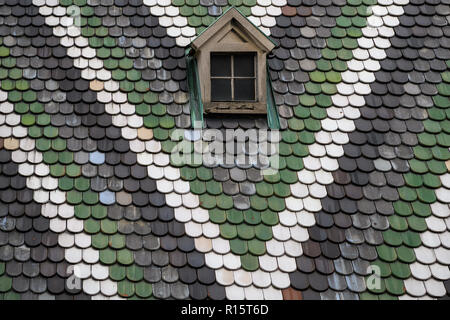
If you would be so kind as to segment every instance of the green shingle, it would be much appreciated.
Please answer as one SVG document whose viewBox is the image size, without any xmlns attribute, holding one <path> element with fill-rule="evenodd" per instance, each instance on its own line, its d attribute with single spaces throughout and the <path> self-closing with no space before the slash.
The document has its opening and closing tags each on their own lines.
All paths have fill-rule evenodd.
<svg viewBox="0 0 450 320">
<path fill-rule="evenodd" d="M 261 196 L 266 197 L 273 195 L 273 189 L 272 184 L 264 182 L 262 182 L 257 184 L 256 185 L 256 193 Z"/>
<path fill-rule="evenodd" d="M 237 229 L 238 237 L 245 240 L 250 240 L 255 237 L 255 232 L 254 227 L 244 223 L 242 223 L 237 225 Z"/>
<path fill-rule="evenodd" d="M 263 224 L 261 224 L 255 227 L 255 234 L 256 238 L 263 241 L 267 241 L 271 239 L 272 239 L 273 235 L 272 236 L 272 231 L 271 227 Z"/>
<path fill-rule="evenodd" d="M 120 281 L 117 285 L 117 291 L 120 296 L 125 297 L 130 297 L 134 295 L 135 289 L 134 284 L 131 282 L 127 280 L 122 280 L 124 281 Z"/>
<path fill-rule="evenodd" d="M 427 229 L 427 225 L 424 218 L 415 216 L 412 216 L 407 218 L 408 224 L 410 229 L 411 229 L 418 232 L 425 232 Z"/>
<path fill-rule="evenodd" d="M 117 261 L 122 264 L 125 265 L 129 265 L 133 263 L 134 259 L 133 254 L 130 250 L 126 249 L 122 249 L 118 251 L 117 252 Z"/>
<path fill-rule="evenodd" d="M 250 203 L 252 208 L 259 211 L 263 211 L 263 210 L 267 209 L 268 205 L 267 200 L 264 198 L 263 198 L 256 195 L 250 197 Z"/>
<path fill-rule="evenodd" d="M 390 277 L 386 279 L 385 280 L 386 288 L 388 292 L 394 295 L 401 295 L 405 293 L 405 288 L 402 281 L 394 277 Z"/>
<path fill-rule="evenodd" d="M 113 234 L 113 235 L 109 237 L 109 246 L 114 249 L 121 249 L 125 247 L 125 244 L 126 240 L 124 235 L 118 234 Z"/>
<path fill-rule="evenodd" d="M 412 187 L 420 187 L 423 183 L 422 175 L 415 174 L 410 172 L 407 172 L 409 173 L 403 175 L 406 185 Z"/>
<path fill-rule="evenodd" d="M 97 205 L 96 206 L 92 206 L 92 216 L 97 219 L 104 219 L 107 215 L 107 209 L 105 206 Z"/>
<path fill-rule="evenodd" d="M 199 198 L 200 202 L 200 206 L 206 209 L 210 209 L 214 208 L 217 204 L 216 201 L 216 197 L 205 194 L 201 194 Z"/>
<path fill-rule="evenodd" d="M 383 245 L 378 246 L 376 249 L 380 258 L 385 261 L 389 262 L 393 262 L 397 259 L 397 255 L 396 252 L 393 247 L 388 246 L 383 244 Z"/>
<path fill-rule="evenodd" d="M 100 222 L 91 218 L 84 221 L 84 229 L 86 233 L 90 234 L 94 234 L 99 232 L 100 230 Z"/>
<path fill-rule="evenodd" d="M 216 209 L 211 209 L 213 210 L 209 210 L 209 215 L 210 219 L 213 223 L 220 224 L 225 222 L 226 220 L 226 214 L 224 210 Z"/>
<path fill-rule="evenodd" d="M 402 244 L 402 234 L 399 232 L 390 229 L 384 232 L 383 233 L 383 237 L 385 241 L 388 245 L 396 247 Z"/>
<path fill-rule="evenodd" d="M 117 281 L 121 281 L 125 279 L 127 271 L 127 268 L 124 266 L 117 264 L 115 264 L 109 267 L 109 275 L 112 280 Z"/>
<path fill-rule="evenodd" d="M 136 295 L 140 296 L 138 297 L 146 298 L 150 297 L 152 294 L 152 285 L 143 281 L 141 281 L 135 284 L 135 286 Z"/>
<path fill-rule="evenodd" d="M 248 249 L 247 242 L 241 239 L 237 238 L 230 240 L 230 248 L 233 253 L 238 255 L 242 255 L 248 252 Z"/>
<path fill-rule="evenodd" d="M 379 267 L 380 272 L 380 276 L 384 278 L 390 276 L 391 274 L 390 264 L 380 260 L 376 260 L 376 261 L 371 262 L 371 265 Z"/>
<path fill-rule="evenodd" d="M 241 256 L 241 263 L 244 270 L 251 271 L 255 271 L 257 270 L 259 266 L 258 259 L 256 256 L 250 254 L 246 254 L 246 255 Z"/>
<path fill-rule="evenodd" d="M 51 150 L 44 152 L 43 157 L 43 159 L 44 163 L 49 164 L 56 164 L 54 163 L 58 162 L 58 153 L 55 152 Z"/>
<path fill-rule="evenodd" d="M 117 223 L 118 222 L 107 219 L 103 219 L 102 221 L 101 219 L 101 229 L 103 233 L 108 234 L 115 234 L 117 231 Z"/>
<path fill-rule="evenodd" d="M 93 248 L 98 249 L 104 249 L 108 247 L 108 236 L 105 235 L 101 233 L 93 234 L 91 240 Z"/>
<path fill-rule="evenodd" d="M 428 172 L 428 168 L 425 162 L 416 159 L 413 159 L 409 160 L 410 167 L 413 172 L 421 174 L 424 173 Z"/>
<path fill-rule="evenodd" d="M 427 166 L 430 172 L 431 172 L 438 175 L 444 174 L 447 172 L 447 168 L 444 162 L 435 160 L 431 160 L 427 162 Z"/>
<path fill-rule="evenodd" d="M 285 203 L 284 199 L 276 197 L 277 196 L 273 196 L 268 198 L 268 207 L 272 210 L 276 212 L 279 212 L 284 210 L 285 208 Z"/>
<path fill-rule="evenodd" d="M 411 276 L 411 272 L 409 267 L 408 265 L 397 261 L 398 262 L 393 263 L 390 265 L 392 272 L 393 275 L 398 278 L 402 279 L 406 279 L 410 277 Z"/>
<path fill-rule="evenodd" d="M 79 177 L 81 178 L 74 179 L 74 184 L 75 188 L 79 191 L 84 191 L 88 190 L 90 185 L 90 181 L 87 179 L 83 177 Z"/>
<path fill-rule="evenodd" d="M 397 214 L 401 216 L 408 216 L 412 214 L 413 212 L 411 205 L 407 202 L 401 201 L 396 201 L 393 205 L 396 214 Z"/>
<path fill-rule="evenodd" d="M 216 199 L 217 207 L 221 209 L 225 209 L 225 210 L 233 208 L 233 200 L 231 197 L 224 194 L 220 194 L 219 196 L 216 196 Z"/>
<path fill-rule="evenodd" d="M 253 210 L 245 210 L 244 213 L 244 220 L 247 224 L 254 225 L 258 225 L 260 222 L 261 224 L 261 213 Z"/>
<path fill-rule="evenodd" d="M 414 250 L 405 246 L 401 246 L 401 247 L 396 248 L 397 256 L 398 254 L 398 259 L 403 262 L 408 264 L 412 263 L 416 260 L 414 252 Z"/>
<path fill-rule="evenodd" d="M 421 202 L 419 201 L 414 201 L 412 204 L 413 210 L 416 215 L 423 217 L 427 217 L 431 215 L 431 209 L 429 205 Z"/>
<path fill-rule="evenodd" d="M 114 264 L 116 261 L 116 251 L 114 250 L 108 249 L 104 249 L 99 252 L 99 258 L 102 263 L 108 265 Z"/>
<path fill-rule="evenodd" d="M 407 246 L 415 248 L 420 246 L 422 242 L 418 233 L 411 231 L 406 231 L 408 232 L 404 232 L 401 234 L 403 242 Z"/>
<path fill-rule="evenodd" d="M 127 266 L 126 272 L 128 280 L 135 282 L 141 281 L 144 277 L 144 272 L 143 268 L 139 267 L 136 265 L 132 265 L 128 267 Z"/>
<path fill-rule="evenodd" d="M 408 228 L 407 220 L 404 218 L 400 216 L 396 215 L 392 215 L 388 217 L 389 223 L 391 228 L 397 231 L 406 231 Z"/>
<path fill-rule="evenodd" d="M 8 292 L 12 287 L 12 278 L 9 277 L 5 275 L 1 276 L 0 277 L 0 292 L 5 293 L 3 292 Z"/>
<path fill-rule="evenodd" d="M 289 185 L 282 182 L 281 182 L 274 185 L 273 184 L 274 190 L 274 194 L 279 197 L 284 198 L 285 198 L 291 195 L 291 193 Z M 289 183 L 291 184 L 297 181 L 297 179 L 294 179 L 292 176 L 290 181 L 289 179 Z M 286 176 L 285 179 L 283 180 L 286 180 Z"/>
<path fill-rule="evenodd" d="M 79 204 L 82 202 L 82 193 L 79 192 L 75 190 L 70 190 L 72 191 L 67 192 L 66 197 L 66 201 L 70 204 L 74 204 L 72 205 Z"/>
<path fill-rule="evenodd" d="M 233 224 L 240 224 L 242 223 L 244 219 L 243 212 L 239 210 L 233 209 L 226 212 L 227 217 L 227 221 L 228 221 Z"/>
<path fill-rule="evenodd" d="M 255 239 L 251 239 L 253 240 L 248 241 L 248 249 L 250 254 L 257 256 L 263 255 L 266 251 L 265 245 L 264 241 L 262 241 Z"/>
<path fill-rule="evenodd" d="M 228 223 L 225 223 L 220 225 L 220 234 L 223 238 L 228 239 L 232 239 L 236 237 L 237 235 L 237 231 L 236 226 Z"/>
</svg>

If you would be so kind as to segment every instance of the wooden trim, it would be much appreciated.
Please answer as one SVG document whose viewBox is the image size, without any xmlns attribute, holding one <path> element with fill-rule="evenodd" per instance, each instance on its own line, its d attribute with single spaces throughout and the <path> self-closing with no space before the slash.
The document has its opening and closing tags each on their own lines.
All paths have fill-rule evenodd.
<svg viewBox="0 0 450 320">
<path fill-rule="evenodd" d="M 257 102 L 210 102 L 205 105 L 205 113 L 219 113 L 240 114 L 267 114 L 267 106 L 265 103 Z"/>
</svg>

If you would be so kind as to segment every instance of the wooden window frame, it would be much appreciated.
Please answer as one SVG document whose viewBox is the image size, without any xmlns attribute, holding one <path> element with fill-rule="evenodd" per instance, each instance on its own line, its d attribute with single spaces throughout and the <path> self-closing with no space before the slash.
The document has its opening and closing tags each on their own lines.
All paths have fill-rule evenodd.
<svg viewBox="0 0 450 320">
<path fill-rule="evenodd" d="M 229 53 L 227 52 L 211 52 L 210 54 L 211 58 L 214 55 L 221 55 L 230 56 L 230 60 L 231 74 L 230 76 L 213 76 L 211 71 L 210 74 L 210 79 L 211 83 L 210 85 L 212 88 L 212 79 L 223 79 L 230 80 L 231 92 L 231 100 L 227 101 L 223 101 L 213 100 L 212 93 L 211 89 L 211 102 L 240 102 L 245 103 L 243 102 L 250 103 L 257 102 L 258 92 L 258 88 L 257 83 L 258 77 L 256 57 L 256 52 L 242 52 L 238 53 L 234 52 Z M 254 94 L 254 99 L 250 100 L 235 100 L 234 79 L 252 79 L 253 81 L 255 91 Z M 251 54 L 253 62 L 253 76 L 244 77 L 240 76 L 235 76 L 234 71 L 234 57 L 241 54 Z"/>
<path fill-rule="evenodd" d="M 241 113 L 252 114 L 267 114 L 266 95 L 266 62 L 265 57 L 260 50 L 253 46 L 248 45 L 241 48 L 238 48 L 234 46 L 216 48 L 212 48 L 208 51 L 202 50 L 199 56 L 199 74 L 202 97 L 205 113 L 233 113 L 237 114 Z M 212 101 L 211 96 L 211 83 L 210 60 L 211 53 L 216 54 L 228 54 L 251 53 L 255 55 L 254 61 L 256 70 L 255 88 L 256 94 L 254 101 Z M 222 49 L 220 51 L 216 49 Z"/>
</svg>

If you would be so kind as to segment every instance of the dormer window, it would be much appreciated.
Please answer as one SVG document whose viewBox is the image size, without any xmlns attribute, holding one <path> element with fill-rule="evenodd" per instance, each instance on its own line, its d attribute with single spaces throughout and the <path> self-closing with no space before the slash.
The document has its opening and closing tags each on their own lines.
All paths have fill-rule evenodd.
<svg viewBox="0 0 450 320">
<path fill-rule="evenodd" d="M 267 114 L 272 117 L 272 123 L 278 124 L 278 118 L 268 76 L 266 58 L 267 54 L 275 47 L 274 43 L 235 8 L 231 7 L 219 18 L 196 38 L 192 42 L 187 52 L 188 81 L 190 93 L 191 114 L 196 118 L 203 118 L 203 113 L 248 114 Z"/>
</svg>

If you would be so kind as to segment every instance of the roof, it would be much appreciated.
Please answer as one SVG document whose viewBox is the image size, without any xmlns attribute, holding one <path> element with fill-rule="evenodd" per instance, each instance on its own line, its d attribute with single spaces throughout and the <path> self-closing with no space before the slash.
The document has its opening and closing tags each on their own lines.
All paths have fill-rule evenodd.
<svg viewBox="0 0 450 320">
<path fill-rule="evenodd" d="M 435 299 L 448 298 L 450 271 L 450 151 L 450 8 L 448 0 L 229 0 L 56 0 L 0 0 L 0 299 Z M 278 44 L 267 60 L 281 129 L 279 173 L 269 176 L 261 174 L 260 164 L 225 166 L 177 166 L 170 162 L 169 152 L 176 143 L 169 138 L 174 129 L 187 129 L 185 135 L 192 138 L 186 76 L 185 47 L 223 12 L 228 5 L 234 5 L 256 26 Z M 265 116 L 204 116 L 206 128 L 231 129 L 266 128 Z M 79 7 L 81 16 L 73 26 L 67 12 L 72 3 Z M 379 270 L 380 281 L 369 274 Z M 71 7 L 69 13 L 76 16 L 77 8 Z"/>
</svg>

